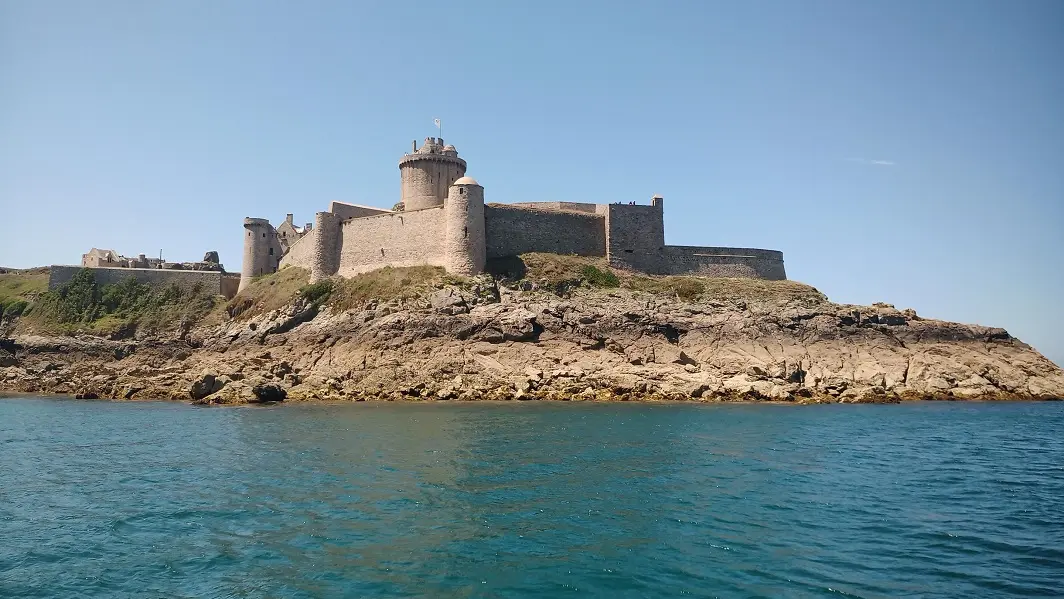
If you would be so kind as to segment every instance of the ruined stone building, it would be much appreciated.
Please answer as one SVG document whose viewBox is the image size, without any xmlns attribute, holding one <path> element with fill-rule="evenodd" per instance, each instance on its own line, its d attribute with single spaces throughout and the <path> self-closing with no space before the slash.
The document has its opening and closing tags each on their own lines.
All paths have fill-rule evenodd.
<svg viewBox="0 0 1064 599">
<path fill-rule="evenodd" d="M 497 203 L 485 204 L 484 188 L 466 174 L 467 165 L 453 145 L 445 145 L 442 139 L 428 138 L 399 161 L 402 200 L 393 210 L 333 202 L 326 211 L 316 213 L 314 223 L 301 228 L 292 226 L 292 214 L 276 229 L 264 218 L 246 218 L 240 289 L 248 285 L 254 277 L 290 265 L 310 270 L 312 281 L 335 275 L 348 277 L 385 266 L 438 265 L 459 276 L 481 273 L 488 259 L 537 252 L 605 257 L 612 267 L 653 274 L 689 274 L 713 277 L 744 277 L 781 280 L 786 278 L 782 252 L 762 249 L 665 245 L 662 197 L 654 196 L 648 205 L 625 202 L 599 204 L 571 202 Z"/>
<path fill-rule="evenodd" d="M 124 257 L 113 250 L 93 248 L 87 253 L 82 255 L 81 266 L 51 265 L 49 277 L 49 289 L 56 289 L 67 283 L 84 268 L 92 269 L 94 279 L 98 285 L 119 284 L 131 278 L 149 286 L 159 288 L 174 286 L 186 292 L 206 292 L 231 298 L 236 295 L 239 282 L 238 275 L 225 272 L 224 267 L 219 260 L 218 251 L 208 251 L 202 260 L 193 262 L 168 262 L 160 258 L 148 258 L 143 253 L 134 258 Z"/>
<path fill-rule="evenodd" d="M 203 260 L 191 262 L 169 262 L 162 259 L 147 257 L 143 253 L 134 258 L 123 256 L 113 250 L 93 248 L 87 253 L 82 255 L 81 268 L 119 268 L 211 271 L 224 272 L 224 267 L 219 260 L 218 252 L 214 251 L 206 252 Z"/>
</svg>

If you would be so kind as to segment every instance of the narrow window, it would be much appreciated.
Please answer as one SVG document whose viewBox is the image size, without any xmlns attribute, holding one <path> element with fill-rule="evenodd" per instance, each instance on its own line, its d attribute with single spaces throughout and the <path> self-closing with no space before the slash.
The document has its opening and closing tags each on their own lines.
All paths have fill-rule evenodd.
<svg viewBox="0 0 1064 599">
<path fill-rule="evenodd" d="M 271 248 L 269 248 L 269 252 L 268 252 L 271 257 L 274 253 L 274 250 L 271 246 Z"/>
<path fill-rule="evenodd" d="M 468 227 L 464 227 L 464 238 L 467 239 L 468 239 Z"/>
<path fill-rule="evenodd" d="M 266 237 L 266 233 L 264 232 L 262 236 L 263 236 L 264 239 Z"/>
</svg>

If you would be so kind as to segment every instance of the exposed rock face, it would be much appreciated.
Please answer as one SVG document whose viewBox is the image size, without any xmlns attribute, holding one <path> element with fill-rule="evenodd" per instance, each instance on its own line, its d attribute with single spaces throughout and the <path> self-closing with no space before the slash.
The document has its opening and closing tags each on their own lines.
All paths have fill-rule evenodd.
<svg viewBox="0 0 1064 599">
<path fill-rule="evenodd" d="M 69 393 L 131 399 L 190 399 L 203 403 L 351 399 L 471 400 L 476 399 L 597 399 L 772 400 L 810 402 L 888 402 L 906 399 L 1043 399 L 1064 397 L 1064 371 L 1002 329 L 929 320 L 886 304 L 864 307 L 805 300 L 752 302 L 732 301 L 690 303 L 624 290 L 579 290 L 565 298 L 546 292 L 496 288 L 487 280 L 466 288 L 444 287 L 411 301 L 370 302 L 356 310 L 336 312 L 302 300 L 249 320 L 193 329 L 182 338 L 118 342 L 92 338 L 19 337 L 3 345 L 0 390 Z"/>
</svg>

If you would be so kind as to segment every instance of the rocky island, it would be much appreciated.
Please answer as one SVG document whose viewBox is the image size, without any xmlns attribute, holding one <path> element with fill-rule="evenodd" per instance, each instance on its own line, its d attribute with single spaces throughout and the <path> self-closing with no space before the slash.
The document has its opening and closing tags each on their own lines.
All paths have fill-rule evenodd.
<svg viewBox="0 0 1064 599">
<path fill-rule="evenodd" d="M 602 259 L 534 253 L 488 262 L 485 273 L 463 278 L 434 266 L 387 267 L 348 277 L 310 281 L 310 272 L 295 266 L 257 277 L 231 300 L 201 292 L 154 288 L 135 282 L 99 286 L 87 268 L 57 290 L 45 291 L 46 269 L 0 273 L 0 391 L 67 394 L 112 399 L 173 399 L 213 405 L 269 401 L 372 400 L 634 400 L 830 402 L 895 402 L 913 399 L 1052 399 L 1064 397 L 1064 370 L 1002 329 L 927 319 L 887 304 L 860 306 L 835 304 L 814 288 L 794 281 L 686 276 L 654 276 L 611 267 Z"/>
<path fill-rule="evenodd" d="M 603 204 L 574 202 L 485 203 L 485 189 L 466 173 L 467 164 L 454 146 L 431 136 L 400 159 L 401 200 L 390 209 L 335 202 L 301 227 L 289 215 L 276 228 L 266 218 L 248 217 L 243 221 L 241 274 L 228 274 L 213 251 L 196 263 L 174 263 L 94 249 L 82 257 L 82 265 L 0 273 L 0 391 L 59 393 L 115 399 L 179 399 L 211 404 L 296 400 L 767 400 L 797 402 L 892 402 L 907 399 L 1044 399 L 1064 397 L 1064 371 L 1002 329 L 930 320 L 888 304 L 860 306 L 834 304 L 815 288 L 788 279 L 781 250 L 670 245 L 665 242 L 664 198 Z"/>
</svg>

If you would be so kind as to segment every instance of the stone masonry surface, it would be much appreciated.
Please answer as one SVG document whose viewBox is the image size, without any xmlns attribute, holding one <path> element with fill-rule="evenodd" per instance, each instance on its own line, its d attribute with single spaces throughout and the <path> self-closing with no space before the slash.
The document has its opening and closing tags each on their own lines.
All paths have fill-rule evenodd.
<svg viewBox="0 0 1064 599">
<path fill-rule="evenodd" d="M 488 258 L 494 258 L 544 250 L 549 247 L 553 253 L 599 256 L 605 256 L 605 240 L 604 217 L 600 215 L 575 212 L 554 211 L 497 204 L 485 206 L 487 253 Z"/>
<path fill-rule="evenodd" d="M 609 204 L 606 210 L 606 235 L 607 257 L 611 266 L 657 274 L 663 270 L 664 231 L 662 206 L 655 206 Z"/>
<path fill-rule="evenodd" d="M 286 266 L 296 266 L 305 268 L 309 270 L 313 261 L 313 257 L 315 248 L 317 231 L 313 229 L 290 247 L 288 252 L 283 257 L 279 265 L 282 268 Z"/>
<path fill-rule="evenodd" d="M 348 221 L 342 226 L 342 246 L 338 275 L 350 276 L 385 266 L 408 266 L 426 264 L 443 266 L 445 262 L 443 243 L 444 207 L 441 206 L 417 211 L 370 217 Z"/>
<path fill-rule="evenodd" d="M 786 276 L 782 252 L 777 251 L 743 248 L 673 246 L 665 246 L 665 258 L 661 274 L 681 275 L 687 274 L 711 277 L 733 277 L 758 278 L 772 280 L 785 280 Z"/>
</svg>

